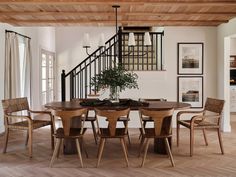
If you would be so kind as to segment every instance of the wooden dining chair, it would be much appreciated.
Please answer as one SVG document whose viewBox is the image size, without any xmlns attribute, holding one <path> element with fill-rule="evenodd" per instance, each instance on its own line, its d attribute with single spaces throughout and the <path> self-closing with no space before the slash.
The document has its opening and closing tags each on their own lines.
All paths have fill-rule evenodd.
<svg viewBox="0 0 236 177">
<path fill-rule="evenodd" d="M 161 98 L 139 98 L 139 101 L 146 102 L 150 102 L 163 101 L 167 101 L 167 99 Z M 142 114 L 142 119 L 143 125 L 145 128 L 148 122 L 153 122 L 153 121 L 150 117 L 146 116 L 143 116 Z M 141 137 L 141 142 L 143 142 L 144 138 L 143 139 L 141 128 L 140 129 L 140 133 L 139 140 Z"/>
<path fill-rule="evenodd" d="M 207 98 L 205 105 L 203 110 L 197 111 L 182 111 L 178 112 L 177 117 L 177 146 L 179 146 L 179 137 L 180 125 L 181 125 L 189 129 L 190 129 L 190 156 L 193 156 L 194 135 L 194 130 L 195 130 L 199 129 L 203 131 L 204 139 L 207 147 L 208 143 L 206 135 L 206 129 L 212 129 L 217 130 L 218 134 L 218 137 L 221 150 L 221 153 L 224 154 L 223 143 L 222 144 L 221 131 L 221 123 L 222 113 L 224 105 L 224 100 L 215 99 L 211 98 Z M 191 119 L 181 119 L 181 116 L 187 114 L 191 115 L 196 114 L 193 116 L 191 116 Z"/>
<path fill-rule="evenodd" d="M 173 108 L 167 109 L 150 109 L 146 108 L 145 110 L 144 108 L 139 110 L 140 115 L 140 119 L 142 130 L 142 134 L 144 138 L 144 143 L 141 144 L 139 153 L 139 155 L 144 147 L 144 153 L 141 165 L 142 168 L 144 165 L 147 154 L 148 149 L 150 142 L 151 139 L 156 138 L 160 139 L 164 139 L 166 150 L 170 159 L 171 163 L 173 167 L 175 166 L 168 138 L 172 137 L 171 124 L 172 117 L 174 109 Z M 143 122 L 143 116 L 148 116 L 153 122 L 153 127 L 149 128 L 144 127 Z"/>
<path fill-rule="evenodd" d="M 32 158 L 33 148 L 33 130 L 36 129 L 49 125 L 51 126 L 51 143 L 52 149 L 54 148 L 54 144 L 53 131 L 54 133 L 53 118 L 51 112 L 45 111 L 36 111 L 30 110 L 27 98 L 24 97 L 20 98 L 8 99 L 2 100 L 2 104 L 4 112 L 5 135 L 5 141 L 3 149 L 3 153 L 6 153 L 9 135 L 9 130 L 25 130 L 27 131 L 26 144 L 25 142 L 26 147 L 28 144 L 29 152 L 29 157 Z M 48 120 L 44 120 L 40 119 L 39 118 L 42 118 L 42 115 L 46 115 L 50 118 Z M 38 113 L 38 119 L 34 119 L 33 115 Z"/>
<path fill-rule="evenodd" d="M 128 128 L 128 124 L 125 124 L 125 127 L 121 128 L 118 128 L 117 125 L 118 118 L 124 116 L 128 117 L 129 115 L 130 109 L 128 108 L 125 109 L 117 110 L 105 110 L 95 109 L 95 111 L 97 118 L 98 136 L 100 137 L 100 142 L 98 152 L 98 156 L 97 167 L 99 166 L 101 158 L 103 152 L 104 146 L 106 139 L 113 138 L 115 138 L 120 139 L 120 140 L 124 154 L 127 166 L 128 167 L 129 166 L 128 157 L 128 152 L 127 147 L 125 141 L 125 137 L 129 136 L 128 135 L 127 132 Z M 99 124 L 99 120 L 102 116 L 103 117 L 107 120 L 108 123 L 106 127 L 104 128 L 100 128 Z"/>
<path fill-rule="evenodd" d="M 81 154 L 80 146 L 80 142 L 79 139 L 81 139 L 82 147 L 83 145 L 83 136 L 86 130 L 86 128 L 84 128 L 85 118 L 84 114 L 85 116 L 87 113 L 87 109 L 83 108 L 85 109 L 71 110 L 52 110 L 52 115 L 55 116 L 60 117 L 62 122 L 62 127 L 58 128 L 55 132 L 54 135 L 56 139 L 56 145 L 53 154 L 52 158 L 51 159 L 50 166 L 51 168 L 55 160 L 55 158 L 59 156 L 60 147 L 62 144 L 62 140 L 67 139 L 75 139 L 76 143 L 76 146 L 77 150 L 81 165 L 82 168 L 83 166 L 83 162 Z M 77 118 L 80 117 L 81 121 L 81 127 L 79 128 L 72 128 L 72 127 L 71 123 L 73 118 Z"/>
<path fill-rule="evenodd" d="M 93 114 L 92 116 L 88 114 L 95 111 L 91 110 L 88 110 L 87 114 L 84 116 L 86 116 L 85 119 L 86 122 L 90 122 L 92 126 L 93 133 L 95 144 L 97 144 L 97 140 L 98 138 L 95 125 L 96 117 L 94 112 L 94 116 Z M 95 98 L 91 98 L 83 99 L 79 98 L 75 98 L 71 100 L 74 102 L 78 102 L 78 103 L 82 102 L 86 100 L 86 101 L 88 100 L 93 101 L 91 100 L 96 100 Z"/>
</svg>

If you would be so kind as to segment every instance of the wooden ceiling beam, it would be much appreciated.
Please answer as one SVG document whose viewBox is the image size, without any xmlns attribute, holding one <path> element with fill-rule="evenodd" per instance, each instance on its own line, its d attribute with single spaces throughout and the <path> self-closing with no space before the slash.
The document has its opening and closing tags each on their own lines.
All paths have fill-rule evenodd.
<svg viewBox="0 0 236 177">
<path fill-rule="evenodd" d="M 101 26 L 105 26 L 109 25 L 110 26 L 114 26 L 114 20 L 90 20 L 86 21 L 82 20 L 12 20 L 14 19 L 6 20 L 8 19 L 4 20 L 2 18 L 1 22 L 13 24 L 28 25 L 34 26 L 38 26 L 48 24 L 55 24 L 53 25 L 62 24 L 86 25 Z M 226 23 L 229 21 L 225 20 L 145 20 L 147 21 L 139 20 L 133 20 L 131 21 L 127 20 L 123 20 L 118 23 L 118 24 L 124 26 L 134 26 L 139 25 L 144 26 L 148 25 L 149 26 L 154 26 L 162 24 L 168 25 L 175 24 L 183 24 L 180 26 L 185 26 L 185 24 L 189 24 L 198 25 L 199 23 L 199 26 L 203 25 L 208 26 L 212 26 L 211 24 L 215 24 L 214 27 L 217 24 Z"/>
<path fill-rule="evenodd" d="M 113 16 L 115 15 L 114 12 L 98 12 L 78 11 L 74 11 L 70 12 L 62 11 L 56 11 L 58 12 L 53 11 L 49 12 L 49 11 L 42 12 L 34 11 L 10 11 L 8 12 L 0 12 L 0 16 L 8 16 L 15 15 L 19 16 L 23 15 L 32 16 L 30 15 L 39 16 L 59 16 L 63 15 L 70 16 L 76 16 L 80 15 L 87 16 Z M 166 16 L 166 15 L 170 16 L 183 15 L 191 15 L 195 16 L 204 15 L 226 16 L 235 16 L 236 14 L 236 12 L 121 12 L 117 15 L 120 16 L 162 16 Z"/>
<path fill-rule="evenodd" d="M 204 6 L 208 5 L 213 6 L 223 6 L 227 5 L 231 6 L 236 4 L 235 0 L 216 0 L 218 1 L 206 0 L 203 1 L 199 0 L 182 0 L 178 1 L 170 0 L 169 1 L 163 0 L 148 0 L 150 1 L 142 0 L 118 0 L 120 1 L 114 0 L 99 0 L 101 1 L 93 0 L 32 0 L 13 0 L 9 1 L 1 0 L 0 4 L 9 5 L 13 4 L 16 5 L 37 5 L 41 4 L 41 5 L 45 4 L 58 5 L 74 5 L 78 4 L 89 5 L 93 4 L 98 5 L 118 4 L 120 5 L 133 4 L 137 4 L 144 5 L 148 4 L 155 5 L 162 5 L 160 6 L 167 5 L 197 5 Z"/>
</svg>

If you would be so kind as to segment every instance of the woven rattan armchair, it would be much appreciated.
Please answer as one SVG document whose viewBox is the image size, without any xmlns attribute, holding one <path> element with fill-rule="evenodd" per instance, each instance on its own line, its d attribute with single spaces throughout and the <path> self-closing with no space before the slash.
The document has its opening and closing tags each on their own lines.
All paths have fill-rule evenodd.
<svg viewBox="0 0 236 177">
<path fill-rule="evenodd" d="M 206 146 L 208 143 L 206 135 L 206 129 L 213 129 L 217 131 L 218 133 L 218 137 L 221 150 L 221 153 L 224 154 L 223 143 L 222 144 L 221 131 L 221 123 L 222 113 L 224 105 L 224 100 L 215 99 L 211 98 L 207 98 L 204 109 L 200 111 L 182 111 L 178 112 L 177 117 L 177 146 L 179 146 L 179 137 L 180 125 L 181 125 L 189 129 L 190 129 L 190 156 L 194 155 L 193 154 L 194 136 L 194 130 L 199 129 L 203 131 L 204 138 Z M 196 114 L 190 118 L 192 119 L 181 119 L 181 116 L 185 114 L 189 114 L 191 115 Z"/>
<path fill-rule="evenodd" d="M 28 145 L 29 151 L 29 156 L 32 157 L 33 131 L 35 129 L 36 129 L 49 125 L 51 126 L 51 145 L 53 149 L 54 147 L 54 139 L 53 137 L 54 127 L 52 123 L 53 118 L 50 112 L 46 111 L 34 111 L 29 109 L 29 107 L 28 102 L 26 97 L 21 98 L 9 99 L 2 100 L 2 104 L 4 112 L 5 133 L 5 141 L 3 151 L 3 153 L 6 153 L 7 147 L 8 142 L 9 132 L 10 129 L 19 130 L 26 130 L 27 132 L 26 145 Z M 47 115 L 51 118 L 49 120 L 45 120 L 33 119 L 33 114 Z"/>
</svg>

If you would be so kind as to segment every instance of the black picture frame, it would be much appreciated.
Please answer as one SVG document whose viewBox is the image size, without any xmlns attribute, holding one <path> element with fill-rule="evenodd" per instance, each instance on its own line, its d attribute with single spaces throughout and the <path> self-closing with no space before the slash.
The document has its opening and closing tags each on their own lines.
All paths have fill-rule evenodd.
<svg viewBox="0 0 236 177">
<path fill-rule="evenodd" d="M 177 79 L 177 98 L 178 102 L 182 102 L 191 104 L 191 108 L 202 108 L 203 106 L 204 87 L 203 76 L 178 76 Z"/>
<path fill-rule="evenodd" d="M 177 44 L 177 56 L 178 60 L 177 71 L 178 75 L 201 75 L 203 74 L 204 66 L 204 43 L 202 42 L 191 42 L 186 43 L 180 42 L 178 43 Z"/>
</svg>

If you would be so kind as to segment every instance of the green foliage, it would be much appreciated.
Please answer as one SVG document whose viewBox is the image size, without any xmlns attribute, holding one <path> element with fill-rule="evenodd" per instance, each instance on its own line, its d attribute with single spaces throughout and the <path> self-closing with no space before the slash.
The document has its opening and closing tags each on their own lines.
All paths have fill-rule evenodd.
<svg viewBox="0 0 236 177">
<path fill-rule="evenodd" d="M 114 67 L 103 71 L 99 74 L 92 78 L 92 82 L 91 85 L 94 86 L 95 86 L 95 90 L 98 91 L 101 89 L 107 88 L 110 87 L 119 87 L 121 92 L 123 90 L 124 90 L 127 88 L 131 89 L 132 88 L 138 88 L 137 80 L 138 76 L 137 74 L 126 70 L 125 68 L 119 65 L 119 66 Z"/>
</svg>

